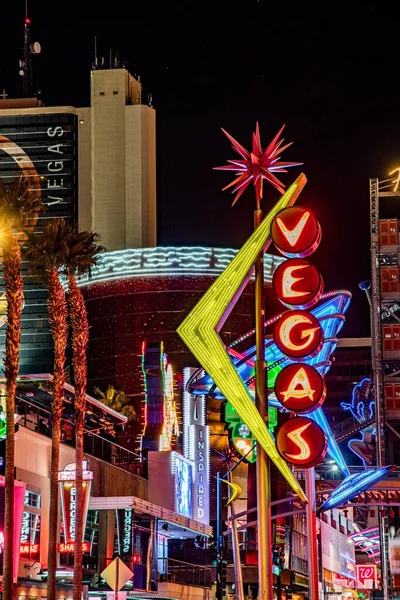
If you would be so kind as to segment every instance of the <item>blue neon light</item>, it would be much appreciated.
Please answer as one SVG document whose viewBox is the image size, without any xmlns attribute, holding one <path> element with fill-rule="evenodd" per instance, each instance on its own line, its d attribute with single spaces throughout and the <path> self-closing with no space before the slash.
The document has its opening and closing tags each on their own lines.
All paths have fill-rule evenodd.
<svg viewBox="0 0 400 600">
<path fill-rule="evenodd" d="M 354 419 L 361 423 L 375 418 L 375 405 L 373 381 L 371 378 L 364 378 L 361 382 L 355 385 L 352 391 L 352 398 L 350 403 L 341 402 L 341 407 L 346 411 L 350 411 Z"/>
<path fill-rule="evenodd" d="M 328 449 L 327 451 L 331 459 L 334 460 L 337 465 L 346 477 L 350 476 L 350 472 L 348 468 L 344 458 L 340 450 L 339 446 L 334 437 L 328 422 L 326 418 L 322 408 L 320 406 L 318 409 L 306 415 L 304 415 L 313 420 L 322 428 L 325 433 L 327 437 L 328 443 Z"/>
<path fill-rule="evenodd" d="M 384 480 L 395 467 L 391 465 L 375 469 L 371 469 L 360 473 L 352 474 L 346 477 L 340 485 L 334 490 L 323 504 L 319 510 L 323 511 L 337 507 L 345 503 L 358 494 L 366 490 L 379 481 Z"/>
</svg>

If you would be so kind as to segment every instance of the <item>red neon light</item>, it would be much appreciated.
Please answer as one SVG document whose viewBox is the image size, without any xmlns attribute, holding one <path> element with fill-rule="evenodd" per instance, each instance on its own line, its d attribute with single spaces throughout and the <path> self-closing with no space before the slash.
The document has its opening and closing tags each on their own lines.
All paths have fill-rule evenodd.
<svg viewBox="0 0 400 600">
<path fill-rule="evenodd" d="M 274 333 L 274 341 L 282 353 L 292 358 L 302 358 L 315 355 L 321 347 L 324 341 L 322 328 L 318 320 L 310 313 L 306 311 L 294 310 L 284 314 L 277 323 Z"/>
<path fill-rule="evenodd" d="M 278 298 L 285 306 L 292 307 L 298 307 L 304 309 L 311 307 L 318 302 L 323 291 L 323 282 L 322 277 L 316 267 L 307 261 L 302 259 L 290 259 L 279 265 L 274 274 L 273 281 L 273 288 Z"/>
<path fill-rule="evenodd" d="M 275 394 L 279 402 L 288 410 L 293 412 L 302 414 L 310 412 L 321 406 L 326 396 L 326 387 L 323 378 L 314 367 L 307 364 L 294 363 L 286 367 L 279 373 L 275 383 Z"/>
<path fill-rule="evenodd" d="M 295 257 L 304 257 L 309 255 L 316 250 L 321 240 L 321 229 L 318 222 L 310 211 L 298 206 L 287 208 L 278 213 L 272 222 L 271 231 L 271 235 L 274 242 L 279 251 L 284 255 L 290 258 Z"/>
<path fill-rule="evenodd" d="M 366 564 L 362 565 L 357 563 L 356 567 L 356 571 L 357 575 L 356 576 L 358 581 L 363 588 L 367 587 L 367 582 L 369 582 L 368 587 L 372 587 L 377 578 L 377 568 L 376 564 Z"/>
<path fill-rule="evenodd" d="M 293 465 L 305 468 L 309 468 L 315 465 L 323 459 L 327 450 L 327 442 L 325 434 L 319 425 L 310 419 L 303 417 L 293 417 L 278 429 L 276 440 L 276 446 L 279 453 L 284 460 Z"/>
<path fill-rule="evenodd" d="M 26 556 L 28 556 L 32 554 L 39 554 L 40 549 L 40 545 L 38 544 L 21 544 L 20 549 L 20 554 Z"/>
<path fill-rule="evenodd" d="M 57 547 L 58 552 L 63 553 L 74 552 L 75 548 L 75 542 L 70 542 L 66 543 L 59 543 Z M 91 546 L 92 545 L 88 542 L 82 542 L 82 552 L 90 552 Z"/>
</svg>

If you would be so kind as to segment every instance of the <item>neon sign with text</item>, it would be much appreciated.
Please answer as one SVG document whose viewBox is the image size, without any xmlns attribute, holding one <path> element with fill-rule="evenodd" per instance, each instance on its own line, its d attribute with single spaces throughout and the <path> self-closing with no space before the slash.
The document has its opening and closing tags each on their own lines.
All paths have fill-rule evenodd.
<svg viewBox="0 0 400 600">
<path fill-rule="evenodd" d="M 300 467 L 309 468 L 315 465 L 323 459 L 326 453 L 327 447 L 327 440 L 325 435 L 321 428 L 312 420 L 305 417 L 295 417 L 290 419 L 278 429 L 276 440 L 277 448 L 280 455 L 291 464 Z"/>
<path fill-rule="evenodd" d="M 315 368 L 305 363 L 303 364 L 294 363 L 284 368 L 278 375 L 275 385 L 275 393 L 278 400 L 286 409 L 295 413 L 299 413 L 304 414 L 312 411 L 321 406 L 326 396 L 326 387 L 323 378 Z"/>
<path fill-rule="evenodd" d="M 323 281 L 319 272 L 316 267 L 306 260 L 297 258 L 295 259 L 290 259 L 280 265 L 275 272 L 273 278 L 273 288 L 278 298 L 285 306 L 296 307 L 303 309 L 309 308 L 318 302 L 323 291 Z"/>
<path fill-rule="evenodd" d="M 271 227 L 271 234 L 274 242 L 278 250 L 285 256 L 289 258 L 296 257 L 303 258 L 313 253 L 317 248 L 321 240 L 321 229 L 318 222 L 309 210 L 298 206 L 294 207 L 286 208 L 279 213 L 274 220 Z"/>
</svg>

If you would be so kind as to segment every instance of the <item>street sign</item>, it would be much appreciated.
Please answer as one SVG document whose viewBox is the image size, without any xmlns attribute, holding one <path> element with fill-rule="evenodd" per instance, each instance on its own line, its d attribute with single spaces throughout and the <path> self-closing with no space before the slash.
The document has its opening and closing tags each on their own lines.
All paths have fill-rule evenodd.
<svg viewBox="0 0 400 600">
<path fill-rule="evenodd" d="M 101 576 L 106 582 L 113 591 L 117 592 L 133 577 L 133 572 L 123 563 L 119 557 L 117 557 L 105 568 L 101 574 Z"/>
</svg>

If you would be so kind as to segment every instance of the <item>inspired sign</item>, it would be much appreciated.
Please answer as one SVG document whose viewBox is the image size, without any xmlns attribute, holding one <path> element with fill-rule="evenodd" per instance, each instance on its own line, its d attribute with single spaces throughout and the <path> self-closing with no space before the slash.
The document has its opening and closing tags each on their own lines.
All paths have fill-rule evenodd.
<svg viewBox="0 0 400 600">
<path fill-rule="evenodd" d="M 327 439 L 322 429 L 313 420 L 303 417 L 295 417 L 290 419 L 278 429 L 276 441 L 277 449 L 280 455 L 289 463 L 300 467 L 309 468 L 315 465 L 323 459 L 326 453 L 327 447 Z"/>
<path fill-rule="evenodd" d="M 59 484 L 64 528 L 64 532 L 65 542 L 63 548 L 67 547 L 75 541 L 76 508 L 76 487 L 75 483 L 76 475 L 76 467 L 75 463 L 70 463 L 65 466 L 64 470 L 59 472 L 58 477 Z M 91 484 L 93 477 L 93 472 L 88 469 L 88 462 L 83 460 L 83 478 L 84 496 L 83 519 L 83 532 L 85 532 L 86 521 L 90 494 Z M 59 552 L 69 552 L 70 550 L 64 549 Z"/>
</svg>

